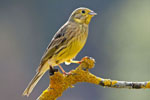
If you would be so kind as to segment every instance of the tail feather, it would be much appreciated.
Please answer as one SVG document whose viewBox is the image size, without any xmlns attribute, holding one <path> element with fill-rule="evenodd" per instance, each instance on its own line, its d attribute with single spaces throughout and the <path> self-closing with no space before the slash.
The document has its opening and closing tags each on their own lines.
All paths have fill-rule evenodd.
<svg viewBox="0 0 150 100">
<path fill-rule="evenodd" d="M 26 89 L 24 91 L 22 95 L 25 96 L 27 96 L 28 97 L 38 82 L 45 73 L 49 68 L 49 66 L 48 62 L 44 62 L 46 63 L 44 65 L 40 65 L 38 68 L 40 69 L 36 71 L 38 72 L 36 74 L 28 85 Z"/>
<path fill-rule="evenodd" d="M 40 73 L 42 72 L 37 72 L 36 74 L 28 85 L 26 89 L 24 91 L 22 95 L 25 96 L 26 95 L 28 97 L 38 82 L 44 74 L 45 72 Z"/>
</svg>

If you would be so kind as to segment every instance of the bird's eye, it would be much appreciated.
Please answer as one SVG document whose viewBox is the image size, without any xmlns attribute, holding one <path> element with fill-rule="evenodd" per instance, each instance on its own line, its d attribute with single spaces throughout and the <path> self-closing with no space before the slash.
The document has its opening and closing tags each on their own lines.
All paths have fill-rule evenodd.
<svg viewBox="0 0 150 100">
<path fill-rule="evenodd" d="M 82 13 L 85 14 L 85 10 L 82 10 Z"/>
</svg>

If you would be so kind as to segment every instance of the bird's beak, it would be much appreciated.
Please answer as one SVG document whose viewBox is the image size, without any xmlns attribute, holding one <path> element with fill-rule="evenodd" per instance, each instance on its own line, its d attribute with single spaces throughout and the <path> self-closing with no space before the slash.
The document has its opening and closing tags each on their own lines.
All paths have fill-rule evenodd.
<svg viewBox="0 0 150 100">
<path fill-rule="evenodd" d="M 98 14 L 93 11 L 91 11 L 90 13 L 89 11 L 89 15 L 90 15 L 94 16 Z"/>
</svg>

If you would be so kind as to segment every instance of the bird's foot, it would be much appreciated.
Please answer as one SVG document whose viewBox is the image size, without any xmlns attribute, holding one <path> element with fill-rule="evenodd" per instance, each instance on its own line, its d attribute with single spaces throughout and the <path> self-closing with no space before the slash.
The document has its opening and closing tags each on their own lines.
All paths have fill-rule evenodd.
<svg viewBox="0 0 150 100">
<path fill-rule="evenodd" d="M 90 58 L 87 56 L 83 58 L 82 58 L 80 62 L 79 60 L 79 64 L 80 64 L 85 60 Z"/>
<path fill-rule="evenodd" d="M 50 76 L 54 75 L 54 72 L 58 72 L 58 69 L 55 69 L 50 66 L 49 73 Z"/>
</svg>

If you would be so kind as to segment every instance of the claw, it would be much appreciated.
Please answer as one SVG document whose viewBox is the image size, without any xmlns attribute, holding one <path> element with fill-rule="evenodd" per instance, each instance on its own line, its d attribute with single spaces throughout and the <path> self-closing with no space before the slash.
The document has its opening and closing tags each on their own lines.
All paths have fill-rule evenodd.
<svg viewBox="0 0 150 100">
<path fill-rule="evenodd" d="M 50 76 L 54 75 L 54 72 L 58 72 L 58 69 L 51 68 L 53 67 L 51 66 L 50 65 L 49 74 Z"/>
<path fill-rule="evenodd" d="M 87 59 L 89 59 L 89 57 L 87 56 L 83 58 L 82 58 L 80 62 L 81 65 L 81 61 L 82 62 Z"/>
</svg>

